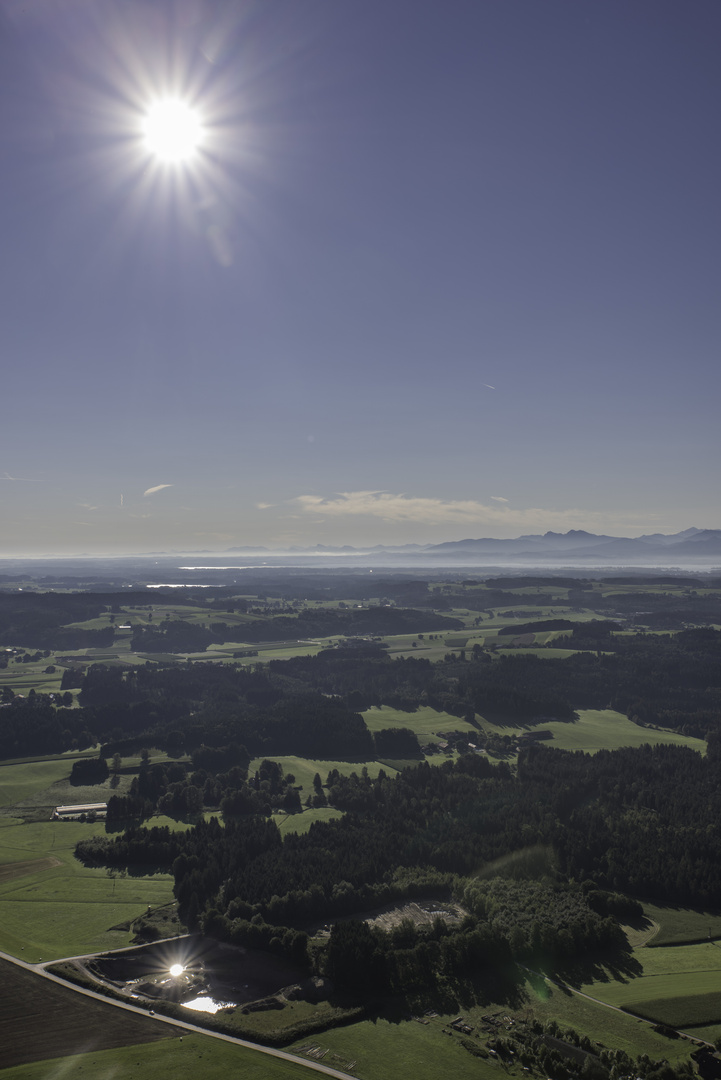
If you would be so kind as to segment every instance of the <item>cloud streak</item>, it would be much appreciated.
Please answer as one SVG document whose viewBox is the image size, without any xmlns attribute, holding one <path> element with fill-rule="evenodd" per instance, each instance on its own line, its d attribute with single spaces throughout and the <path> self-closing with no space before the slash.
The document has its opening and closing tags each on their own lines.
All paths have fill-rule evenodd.
<svg viewBox="0 0 721 1080">
<path fill-rule="evenodd" d="M 599 513 L 578 508 L 552 509 L 538 507 L 516 508 L 509 506 L 503 497 L 490 497 L 496 502 L 489 505 L 476 500 L 448 500 L 375 490 L 335 493 L 331 496 L 300 495 L 288 502 L 303 515 L 321 517 L 325 520 L 362 517 L 380 519 L 388 524 L 411 523 L 425 526 L 456 525 L 471 527 L 494 527 L 532 529 L 544 531 L 549 529 L 596 528 L 606 527 L 609 521 L 620 522 L 625 515 Z"/>
<path fill-rule="evenodd" d="M 42 482 L 41 480 L 36 478 L 18 477 L 9 475 L 6 470 L 1 477 L 0 475 L 0 480 L 15 482 Z"/>
<path fill-rule="evenodd" d="M 147 497 L 156 493 L 166 488 L 174 486 L 173 484 L 158 484 L 160 485 L 153 486 L 147 489 L 143 492 L 143 497 Z"/>
</svg>

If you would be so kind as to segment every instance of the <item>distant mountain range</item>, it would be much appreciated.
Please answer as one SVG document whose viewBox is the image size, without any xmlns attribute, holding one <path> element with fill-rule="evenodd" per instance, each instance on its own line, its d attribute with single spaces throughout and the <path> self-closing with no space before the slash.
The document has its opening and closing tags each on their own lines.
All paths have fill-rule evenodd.
<svg viewBox="0 0 721 1080">
<path fill-rule="evenodd" d="M 547 532 L 542 535 L 525 535 L 512 539 L 479 538 L 425 545 L 412 544 L 396 546 L 378 545 L 369 548 L 339 547 L 320 545 L 310 548 L 292 547 L 284 554 L 305 557 L 316 556 L 345 557 L 355 562 L 359 559 L 378 561 L 389 559 L 396 565 L 401 561 L 412 564 L 431 559 L 434 564 L 445 561 L 467 565 L 496 565 L 507 561 L 532 564 L 563 563 L 648 565 L 688 563 L 713 565 L 721 562 L 721 530 L 692 528 L 674 534 L 653 533 L 634 538 L 599 535 L 580 530 L 571 530 L 566 533 Z M 235 547 L 226 550 L 226 554 L 281 556 L 283 552 L 265 548 Z"/>
</svg>

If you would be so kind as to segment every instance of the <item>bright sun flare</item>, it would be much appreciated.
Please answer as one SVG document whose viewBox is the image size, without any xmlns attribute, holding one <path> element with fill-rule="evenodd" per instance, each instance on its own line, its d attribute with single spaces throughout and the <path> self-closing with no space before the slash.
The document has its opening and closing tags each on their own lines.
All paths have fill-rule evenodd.
<svg viewBox="0 0 721 1080">
<path fill-rule="evenodd" d="M 202 126 L 196 112 L 183 102 L 176 99 L 167 99 L 154 104 L 146 115 L 143 124 L 143 131 L 146 147 L 159 159 L 166 162 L 180 162 L 188 160 L 201 145 L 203 133 Z"/>
<path fill-rule="evenodd" d="M 184 969 L 182 965 L 179 964 L 175 964 L 170 967 L 170 973 L 172 977 L 177 977 L 183 973 Z"/>
</svg>

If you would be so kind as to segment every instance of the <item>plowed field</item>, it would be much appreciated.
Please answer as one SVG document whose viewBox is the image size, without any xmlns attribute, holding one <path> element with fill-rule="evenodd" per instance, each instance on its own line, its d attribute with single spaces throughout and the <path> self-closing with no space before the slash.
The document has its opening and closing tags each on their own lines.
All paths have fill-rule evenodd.
<svg viewBox="0 0 721 1080">
<path fill-rule="evenodd" d="M 63 987 L 0 958 L 0 1063 L 0 1069 L 46 1059 L 152 1041 L 174 1037 L 173 1028 L 160 1022 L 102 1002 Z"/>
</svg>

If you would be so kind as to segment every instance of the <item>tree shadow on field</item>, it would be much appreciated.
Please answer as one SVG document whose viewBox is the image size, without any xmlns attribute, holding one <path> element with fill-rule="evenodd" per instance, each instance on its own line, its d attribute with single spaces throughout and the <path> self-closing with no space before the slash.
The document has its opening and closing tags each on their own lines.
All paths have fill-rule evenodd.
<svg viewBox="0 0 721 1080">
<path fill-rule="evenodd" d="M 632 930 L 638 933 L 645 933 L 651 930 L 653 923 L 647 916 L 642 915 L 635 917 L 625 917 L 625 921 L 624 925 L 628 927 Z"/>
<path fill-rule="evenodd" d="M 592 982 L 606 983 L 613 982 L 627 983 L 643 974 L 643 967 L 632 953 L 619 951 L 615 953 L 599 953 L 582 955 L 548 969 L 547 974 L 560 984 L 562 990 L 564 983 L 575 989 Z"/>
<path fill-rule="evenodd" d="M 529 997 L 525 984 L 526 973 L 512 965 L 507 968 L 470 974 L 464 977 L 446 977 L 439 979 L 435 986 L 383 1001 L 382 1016 L 391 1022 L 400 1022 L 408 1019 L 409 1015 L 417 1015 L 432 1011 L 442 1015 L 449 1015 L 491 1003 L 504 1005 L 509 1009 L 520 1009 L 528 1003 Z"/>
<path fill-rule="evenodd" d="M 559 723 L 576 724 L 580 720 L 576 711 L 569 717 L 557 716 L 520 717 L 512 712 L 497 713 L 487 709 L 481 713 L 482 719 L 499 729 L 510 728 L 521 732 L 520 738 L 525 734 L 535 733 L 538 728 L 542 728 L 550 722 Z"/>
</svg>

